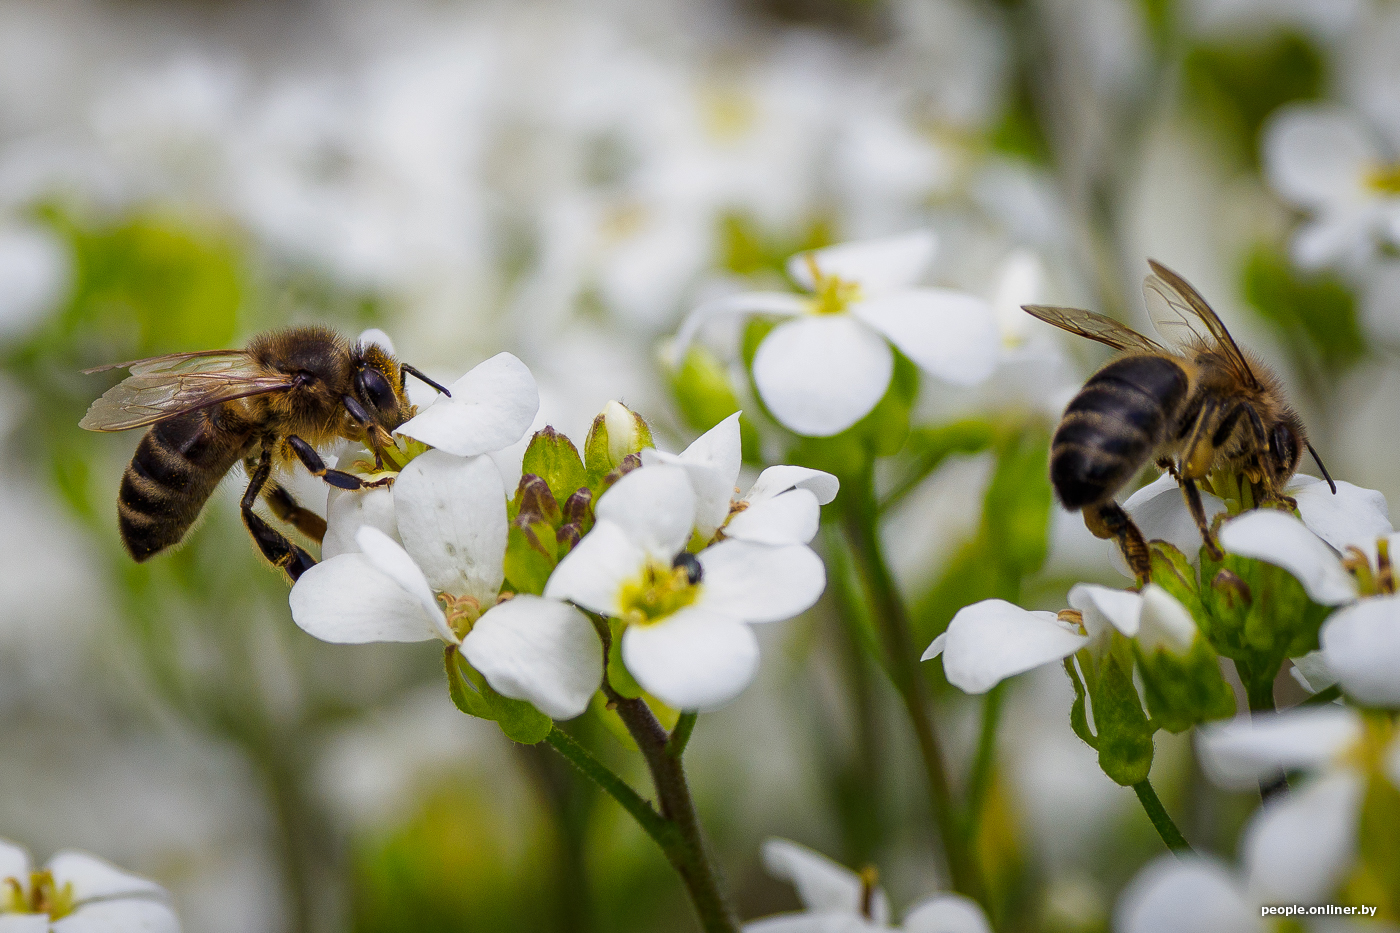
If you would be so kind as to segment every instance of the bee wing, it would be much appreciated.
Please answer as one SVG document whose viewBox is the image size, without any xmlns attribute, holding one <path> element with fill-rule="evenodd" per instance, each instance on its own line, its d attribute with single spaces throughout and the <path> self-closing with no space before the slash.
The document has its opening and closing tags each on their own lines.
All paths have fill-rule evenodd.
<svg viewBox="0 0 1400 933">
<path fill-rule="evenodd" d="M 93 403 L 80 423 L 84 429 L 105 432 L 121 431 L 152 424 L 185 412 L 232 400 L 291 387 L 294 383 L 286 374 L 265 372 L 242 351 L 208 351 L 199 353 L 177 354 L 95 368 L 88 373 L 123 367 L 130 368 L 132 374 Z"/>
<path fill-rule="evenodd" d="M 1146 277 L 1143 288 L 1149 315 L 1158 333 L 1175 347 L 1184 349 L 1198 343 L 1223 351 L 1229 359 L 1237 374 L 1249 386 L 1259 386 L 1258 382 L 1248 362 L 1223 323 L 1199 293 L 1179 275 L 1153 260 L 1148 261 L 1154 273 Z"/>
<path fill-rule="evenodd" d="M 1027 305 L 1022 308 L 1034 317 L 1067 331 L 1105 344 L 1119 350 L 1135 349 L 1156 352 L 1165 352 L 1164 348 L 1149 338 L 1106 316 L 1086 310 L 1038 305 Z"/>
</svg>

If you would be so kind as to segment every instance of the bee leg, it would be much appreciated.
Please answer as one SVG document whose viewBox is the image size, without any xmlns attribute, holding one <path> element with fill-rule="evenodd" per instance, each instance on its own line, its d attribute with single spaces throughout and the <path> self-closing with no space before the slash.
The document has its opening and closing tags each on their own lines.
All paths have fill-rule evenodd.
<svg viewBox="0 0 1400 933">
<path fill-rule="evenodd" d="M 326 521 L 314 512 L 299 505 L 293 496 L 281 484 L 273 484 L 264 494 L 264 498 L 274 515 L 280 520 L 290 524 L 307 537 L 319 543 L 323 540 L 326 529 Z"/>
<path fill-rule="evenodd" d="M 1175 480 L 1180 481 L 1180 476 L 1175 463 L 1170 457 L 1163 457 L 1156 461 L 1155 465 L 1161 472 L 1169 474 Z"/>
<path fill-rule="evenodd" d="M 1116 502 L 1111 500 L 1099 505 L 1086 507 L 1083 511 L 1085 525 L 1097 538 L 1116 540 L 1127 564 L 1137 578 L 1140 586 L 1150 582 L 1151 570 L 1150 550 L 1144 537 L 1131 518 Z"/>
<path fill-rule="evenodd" d="M 354 490 L 363 488 L 365 484 L 356 476 L 339 470 L 328 469 L 323 460 L 313 447 L 295 435 L 288 435 L 287 442 L 303 465 L 314 475 L 324 480 L 331 485 L 341 489 Z"/>
<path fill-rule="evenodd" d="M 317 562 L 306 552 L 270 526 L 254 512 L 253 508 L 271 473 L 272 465 L 272 451 L 270 445 L 265 444 L 258 465 L 252 472 L 249 484 L 241 501 L 241 512 L 244 523 L 264 557 L 281 569 L 295 582 L 307 570 Z"/>
<path fill-rule="evenodd" d="M 1199 490 L 1193 480 L 1189 478 L 1181 478 L 1181 485 L 1189 510 L 1202 536 L 1205 545 L 1212 559 L 1218 561 L 1223 559 L 1224 555 L 1214 540 L 1204 509 Z"/>
</svg>

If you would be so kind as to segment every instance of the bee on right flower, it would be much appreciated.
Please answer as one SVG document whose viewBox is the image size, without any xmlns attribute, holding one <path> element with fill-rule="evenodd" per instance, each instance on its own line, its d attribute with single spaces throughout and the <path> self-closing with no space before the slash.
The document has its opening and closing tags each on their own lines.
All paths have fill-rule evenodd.
<svg viewBox="0 0 1400 933">
<path fill-rule="evenodd" d="M 1282 491 L 1297 469 L 1304 447 L 1311 453 L 1335 494 L 1336 488 L 1306 436 L 1300 417 L 1287 403 L 1277 377 L 1257 360 L 1247 357 L 1200 294 L 1179 275 L 1149 259 L 1153 272 L 1143 283 L 1150 317 L 1165 346 L 1105 316 L 1085 310 L 1029 305 L 1023 309 L 1045 322 L 1123 351 L 1096 372 L 1069 404 L 1052 439 L 1050 473 L 1058 499 L 1069 510 L 1082 510 L 1087 527 L 1099 538 L 1115 539 L 1140 583 L 1150 576 L 1150 553 L 1143 536 L 1113 497 L 1148 461 L 1176 478 L 1210 555 L 1217 559 L 1222 555 L 1211 533 L 1198 487 L 1215 470 L 1229 471 L 1250 481 L 1256 502 L 1279 501 L 1294 505 Z"/>
</svg>

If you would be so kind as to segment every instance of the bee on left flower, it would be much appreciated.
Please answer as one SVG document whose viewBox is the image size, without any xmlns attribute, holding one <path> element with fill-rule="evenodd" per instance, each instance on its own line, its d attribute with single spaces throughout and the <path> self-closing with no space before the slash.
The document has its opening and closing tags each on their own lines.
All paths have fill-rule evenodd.
<svg viewBox="0 0 1400 933">
<path fill-rule="evenodd" d="M 447 390 L 374 343 L 352 342 L 323 327 L 303 326 L 260 334 L 243 350 L 218 350 L 168 355 L 85 370 L 87 374 L 125 367 L 132 374 L 94 402 L 79 426 L 92 431 L 111 432 L 149 426 L 123 476 L 118 498 L 119 525 L 123 543 L 138 563 L 180 542 L 225 474 L 241 459 L 251 480 L 241 500 L 242 519 L 262 554 L 295 581 L 316 560 L 253 512 L 258 497 L 263 495 L 274 515 L 318 542 L 326 531 L 324 519 L 299 505 L 284 487 L 271 479 L 273 472 L 299 461 L 314 475 L 341 489 L 360 489 L 365 482 L 350 473 L 327 468 L 317 449 L 339 438 L 362 443 L 377 453 L 393 443 L 391 433 L 416 413 L 405 392 L 406 377 L 412 375 L 448 395 Z"/>
</svg>

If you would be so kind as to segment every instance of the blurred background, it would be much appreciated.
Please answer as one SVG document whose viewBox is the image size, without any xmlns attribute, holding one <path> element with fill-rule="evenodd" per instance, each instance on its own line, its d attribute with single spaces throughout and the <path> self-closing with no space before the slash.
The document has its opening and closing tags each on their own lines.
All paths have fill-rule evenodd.
<svg viewBox="0 0 1400 933">
<path fill-rule="evenodd" d="M 541 419 L 579 439 L 607 400 L 618 397 L 654 423 L 660 445 L 678 450 L 711 420 L 673 400 L 665 338 L 700 299 L 731 289 L 782 286 L 782 261 L 801 248 L 929 226 L 941 239 L 933 281 L 989 297 L 1000 312 L 1007 355 L 996 377 L 973 391 L 923 384 L 908 445 L 889 462 L 886 543 L 926 644 L 960 605 L 997 592 L 1056 609 L 1073 581 L 1117 581 L 1103 545 L 1050 505 L 1044 448 L 1062 405 L 1103 354 L 1033 327 L 1016 307 L 1027 300 L 1087 306 L 1146 328 L 1139 287 L 1148 255 L 1178 269 L 1213 302 L 1238 338 L 1278 367 L 1334 476 L 1400 493 L 1400 259 L 1372 237 L 1326 262 L 1298 262 L 1299 205 L 1269 169 L 1268 132 L 1283 108 L 1329 100 L 1375 140 L 1377 211 L 1396 193 L 1382 175 L 1400 137 L 1400 8 L 1375 0 L 0 0 L 0 525 L 7 533 L 0 598 L 0 834 L 35 849 L 84 848 L 169 885 L 190 933 L 550 930 L 597 933 L 694 929 L 681 887 L 651 842 L 542 748 L 516 747 L 447 701 L 439 651 L 425 645 L 342 647 L 318 643 L 291 624 L 284 581 L 258 560 L 237 516 L 238 477 L 229 477 L 182 550 L 138 567 L 119 547 L 115 492 L 138 435 L 85 435 L 76 422 L 112 377 L 78 375 L 84 367 L 167 352 L 237 346 L 262 329 L 299 321 L 389 331 L 402 357 L 445 382 L 502 349 L 522 357 L 542 385 Z M 916 756 L 897 698 L 826 606 L 765 632 L 761 679 L 728 709 L 702 720 L 689 754 L 700 810 L 745 919 L 797 906 L 792 890 L 762 874 L 761 840 L 786 835 L 852 865 L 877 864 L 897 910 L 942 888 Z M 1069 684 L 1053 669 L 1022 678 L 1007 691 L 982 855 L 996 877 L 1001 927 L 1019 930 L 1106 931 L 1115 893 L 1160 847 L 1129 791 L 1110 783 L 1068 728 Z M 1208 789 L 1183 745 L 1161 740 L 1154 779 L 1188 833 L 1229 858 L 1250 799 Z M 973 754 L 978 706 L 943 686 L 941 725 L 962 773 Z M 586 718 L 574 727 L 642 783 L 636 757 Z M 302 500 L 324 505 L 324 489 L 298 482 Z"/>
</svg>

